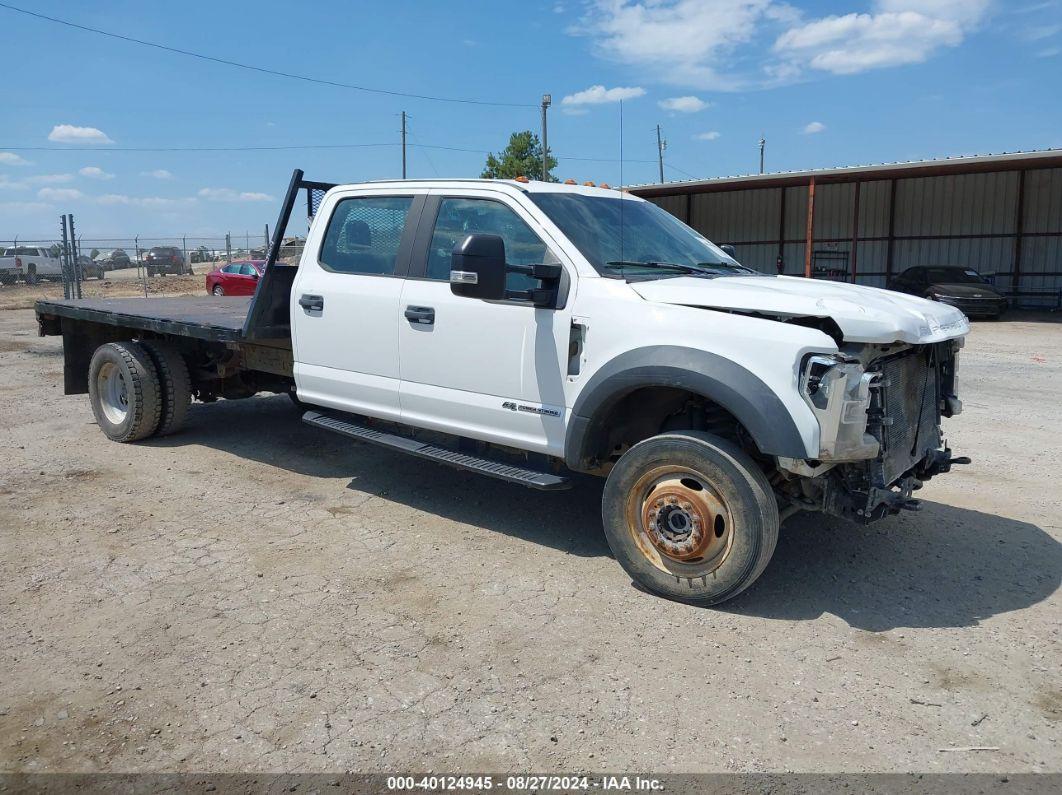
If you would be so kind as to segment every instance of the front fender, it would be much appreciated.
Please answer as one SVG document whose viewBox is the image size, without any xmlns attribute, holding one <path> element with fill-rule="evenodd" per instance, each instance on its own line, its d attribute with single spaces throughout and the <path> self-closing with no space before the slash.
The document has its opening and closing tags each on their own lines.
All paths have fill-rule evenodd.
<svg viewBox="0 0 1062 795">
<path fill-rule="evenodd" d="M 606 417 L 619 400 L 639 388 L 658 386 L 687 390 L 714 402 L 729 411 L 746 429 L 762 453 L 798 459 L 813 458 L 807 449 L 793 417 L 779 398 L 761 379 L 745 368 L 728 359 L 706 351 L 676 346 L 652 346 L 623 353 L 600 368 L 592 377 L 575 401 L 565 440 L 565 460 L 568 468 L 585 471 L 604 438 Z"/>
</svg>

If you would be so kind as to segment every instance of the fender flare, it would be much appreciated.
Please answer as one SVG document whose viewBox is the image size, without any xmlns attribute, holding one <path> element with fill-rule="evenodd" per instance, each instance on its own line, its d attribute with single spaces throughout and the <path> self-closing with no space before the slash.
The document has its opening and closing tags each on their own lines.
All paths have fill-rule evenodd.
<svg viewBox="0 0 1062 795">
<path fill-rule="evenodd" d="M 624 397 L 639 388 L 658 386 L 684 389 L 709 399 L 733 414 L 749 433 L 762 453 L 799 459 L 809 458 L 809 454 L 792 415 L 779 398 L 761 379 L 739 364 L 710 352 L 677 346 L 651 346 L 625 352 L 604 365 L 591 378 L 574 403 L 565 441 L 565 464 L 573 470 L 585 470 L 589 468 L 593 450 L 600 448 L 605 430 L 604 422 L 608 412 Z"/>
</svg>

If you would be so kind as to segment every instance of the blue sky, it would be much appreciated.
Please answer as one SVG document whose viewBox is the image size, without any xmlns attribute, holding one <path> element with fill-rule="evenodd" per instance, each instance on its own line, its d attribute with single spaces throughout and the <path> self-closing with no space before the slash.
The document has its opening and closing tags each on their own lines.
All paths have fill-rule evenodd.
<svg viewBox="0 0 1062 795">
<path fill-rule="evenodd" d="M 324 181 L 353 181 L 400 176 L 399 112 L 410 113 L 410 177 L 478 176 L 487 150 L 500 150 L 513 130 L 539 128 L 539 96 L 551 92 L 550 139 L 562 177 L 619 183 L 619 98 L 624 98 L 624 182 L 657 181 L 655 124 L 664 128 L 668 179 L 750 173 L 758 168 L 757 140 L 766 135 L 768 171 L 1062 146 L 1062 0 L 860 0 L 849 2 L 750 0 L 615 0 L 391 2 L 237 0 L 167 3 L 124 0 L 81 2 L 11 0 L 11 4 L 92 27 L 237 61 L 334 81 L 417 94 L 516 103 L 529 107 L 496 107 L 397 97 L 309 83 L 220 65 L 72 29 L 0 8 L 6 78 L 0 86 L 0 239 L 54 235 L 60 212 L 73 212 L 87 237 L 256 233 L 273 220 L 292 168 Z M 339 145 L 390 144 L 363 148 L 227 152 L 130 152 L 130 148 Z"/>
</svg>

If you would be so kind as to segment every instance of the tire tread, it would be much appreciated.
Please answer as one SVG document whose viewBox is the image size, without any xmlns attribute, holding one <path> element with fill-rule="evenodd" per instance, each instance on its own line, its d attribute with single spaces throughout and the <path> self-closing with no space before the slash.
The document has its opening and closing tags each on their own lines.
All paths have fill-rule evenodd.
<svg viewBox="0 0 1062 795">
<path fill-rule="evenodd" d="M 191 401 L 191 380 L 188 366 L 180 352 L 172 345 L 154 340 L 145 340 L 141 344 L 148 352 L 157 370 L 161 388 L 160 417 L 155 436 L 165 436 L 177 432 L 184 424 Z"/>
</svg>

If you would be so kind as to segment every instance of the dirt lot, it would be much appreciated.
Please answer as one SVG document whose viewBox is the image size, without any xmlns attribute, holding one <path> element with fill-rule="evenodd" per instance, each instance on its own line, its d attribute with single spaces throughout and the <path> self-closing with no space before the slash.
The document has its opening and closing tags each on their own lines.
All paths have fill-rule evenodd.
<svg viewBox="0 0 1062 795">
<path fill-rule="evenodd" d="M 104 280 L 88 279 L 82 282 L 82 294 L 85 298 L 108 297 L 124 297 L 144 295 L 145 283 L 148 295 L 180 295 L 205 293 L 205 273 L 214 267 L 213 263 L 193 265 L 194 276 L 165 276 L 142 279 L 134 268 L 106 272 Z M 56 280 L 33 285 L 19 284 L 0 286 L 0 310 L 11 309 L 31 309 L 35 301 L 41 298 L 63 298 L 63 284 Z"/>
<path fill-rule="evenodd" d="M 966 412 L 947 426 L 953 447 L 976 463 L 926 486 L 925 510 L 863 529 L 813 515 L 788 522 L 773 561 L 757 585 L 720 610 L 695 609 L 641 594 L 611 559 L 599 525 L 600 483 L 588 480 L 569 493 L 539 494 L 347 441 L 303 427 L 285 396 L 193 406 L 188 431 L 171 439 L 126 446 L 107 442 L 95 427 L 86 397 L 63 397 L 59 339 L 37 339 L 32 311 L 0 311 L 0 747 L 0 769 L 26 771 L 393 771 L 402 769 L 484 771 L 1062 771 L 1060 468 L 1062 325 L 1039 321 L 976 325 L 961 368 Z M 975 746 L 999 750 L 941 752 Z"/>
</svg>

